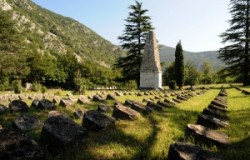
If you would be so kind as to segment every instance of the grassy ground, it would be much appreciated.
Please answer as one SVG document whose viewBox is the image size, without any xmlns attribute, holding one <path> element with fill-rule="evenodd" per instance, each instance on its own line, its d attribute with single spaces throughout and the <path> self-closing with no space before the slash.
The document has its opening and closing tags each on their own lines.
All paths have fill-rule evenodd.
<svg viewBox="0 0 250 160">
<path fill-rule="evenodd" d="M 247 96 L 243 94 L 235 89 L 231 88 L 232 89 L 227 89 L 228 95 L 228 100 L 230 121 L 230 127 L 223 130 L 224 132 L 228 134 L 230 139 L 231 145 L 220 152 L 226 156 L 228 160 L 244 160 L 249 159 L 250 155 L 250 97 L 249 95 Z"/>
<path fill-rule="evenodd" d="M 201 112 L 216 96 L 219 93 L 220 85 L 208 91 L 203 95 L 194 97 L 180 104 L 173 108 L 166 108 L 160 112 L 153 112 L 152 114 L 145 116 L 141 116 L 135 121 L 127 121 L 123 120 L 117 121 L 115 127 L 99 132 L 90 132 L 87 137 L 83 140 L 81 148 L 71 148 L 66 152 L 58 157 L 54 157 L 48 154 L 48 159 L 101 159 L 165 159 L 168 153 L 169 145 L 175 141 L 181 140 L 185 139 L 184 134 L 185 128 L 188 123 L 196 123 L 197 117 Z M 225 129 L 221 130 L 229 135 L 231 144 L 229 147 L 219 150 L 212 148 L 213 151 L 217 151 L 224 155 L 228 160 L 239 159 L 245 159 L 249 158 L 250 148 L 250 97 L 242 94 L 235 89 L 227 88 L 228 96 L 230 123 L 230 127 Z M 58 107 L 56 109 L 68 114 L 77 124 L 82 124 L 81 120 L 73 119 L 72 112 L 78 108 L 91 109 L 96 109 L 98 104 L 99 103 L 92 103 L 89 105 L 76 105 L 73 109 L 72 107 L 66 108 Z M 0 115 L 0 123 L 5 128 L 11 127 L 14 118 L 20 114 L 18 113 L 5 113 Z M 142 97 L 136 96 L 134 91 L 133 95 L 118 97 L 119 102 L 123 102 L 127 99 L 134 100 L 141 102 L 143 98 L 152 98 L 155 96 L 144 96 Z M 39 111 L 31 109 L 28 113 L 37 115 L 42 122 L 47 118 L 48 111 Z M 40 128 L 28 133 L 38 142 L 42 126 Z M 58 94 L 65 95 L 68 93 L 60 91 Z M 113 101 L 108 101 L 107 104 L 113 104 Z M 95 94 L 96 92 L 89 92 L 86 94 Z M 110 115 L 113 113 L 107 113 Z"/>
</svg>

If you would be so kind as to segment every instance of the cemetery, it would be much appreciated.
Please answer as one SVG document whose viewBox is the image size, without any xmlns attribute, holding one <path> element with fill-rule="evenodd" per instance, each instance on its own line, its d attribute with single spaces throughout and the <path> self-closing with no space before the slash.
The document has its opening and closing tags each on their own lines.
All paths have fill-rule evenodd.
<svg viewBox="0 0 250 160">
<path fill-rule="evenodd" d="M 194 156 L 198 159 L 202 159 L 202 156 L 206 155 L 212 159 L 223 159 L 238 156 L 238 152 L 248 152 L 249 148 L 238 148 L 242 144 L 235 144 L 234 139 L 240 138 L 239 135 L 243 134 L 249 134 L 249 129 L 239 130 L 240 128 L 249 127 L 249 96 L 228 85 L 212 85 L 204 87 L 198 87 L 193 90 L 186 89 L 182 90 L 172 90 L 168 89 L 158 90 L 97 90 L 89 91 L 82 95 L 74 95 L 69 91 L 61 91 L 60 95 L 53 90 L 45 94 L 31 92 L 16 94 L 11 92 L 1 93 L 0 97 L 1 101 L 1 110 L 0 121 L 1 125 L 0 138 L 1 153 L 0 158 L 5 159 L 17 158 L 22 159 L 41 159 L 45 157 L 49 159 L 57 158 L 74 159 L 88 158 L 93 159 L 139 159 L 142 157 L 175 159 L 188 159 Z M 70 103 L 70 105 L 61 105 L 62 101 Z M 244 103 L 240 102 L 237 98 L 239 95 Z M 247 139 L 240 143 L 249 144 Z M 241 113 L 244 109 L 245 113 Z"/>
<path fill-rule="evenodd" d="M 98 33 L 70 17 L 65 17 L 54 13 L 36 4 L 39 0 L 0 0 L 0 130 L 0 160 L 109 160 L 118 159 L 147 160 L 156 159 L 179 160 L 245 160 L 250 159 L 250 67 L 249 45 L 250 0 L 230 0 L 229 11 L 232 15 L 230 22 L 230 28 L 220 35 L 223 43 L 231 42 L 217 51 L 194 52 L 184 51 L 180 39 L 174 49 L 159 43 L 163 35 L 157 36 L 159 26 L 155 27 L 151 24 L 151 16 L 144 15 L 149 11 L 142 8 L 143 3 L 136 0 L 134 5 L 127 7 L 130 11 L 125 22 L 123 34 L 117 38 L 121 43 L 116 45 L 102 37 Z M 196 38 L 194 33 L 191 38 L 208 44 L 204 34 L 202 38 Z M 172 39 L 179 29 L 174 27 L 172 33 L 167 35 Z M 198 30 L 185 24 L 185 27 L 190 28 L 198 34 Z M 108 34 L 105 25 L 101 24 L 102 29 Z M 113 19 L 111 25 L 116 26 L 117 21 Z M 102 19 L 107 25 L 111 22 Z M 180 29 L 181 36 L 186 34 Z M 95 10 L 90 7 L 89 12 Z M 97 2 L 88 1 L 88 4 Z M 108 12 L 104 9 L 103 15 Z M 99 22 L 100 17 L 94 20 Z M 112 6 L 118 11 L 120 9 Z"/>
</svg>

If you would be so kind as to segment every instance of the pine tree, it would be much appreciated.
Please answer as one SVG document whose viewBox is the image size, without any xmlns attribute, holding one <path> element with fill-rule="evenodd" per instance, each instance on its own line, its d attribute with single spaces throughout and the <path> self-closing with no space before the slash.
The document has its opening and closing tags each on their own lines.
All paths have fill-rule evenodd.
<svg viewBox="0 0 250 160">
<path fill-rule="evenodd" d="M 250 54 L 249 53 L 250 48 L 249 46 L 250 38 L 249 36 L 250 32 L 249 28 L 250 12 L 250 0 L 231 0 L 230 6 L 230 12 L 232 16 L 232 18 L 229 22 L 230 26 L 230 28 L 225 31 L 225 32 L 221 34 L 223 44 L 224 43 L 229 42 L 230 44 L 220 49 L 220 51 L 219 58 L 223 61 L 229 66 L 224 69 L 224 71 L 227 71 L 228 75 L 230 75 L 239 76 L 243 78 L 243 85 L 249 85 L 250 83 L 250 77 L 249 79 L 250 69 L 249 58 Z"/>
<path fill-rule="evenodd" d="M 175 78 L 177 85 L 179 88 L 180 90 L 184 84 L 184 62 L 183 51 L 181 43 L 181 42 L 180 40 L 177 44 L 175 52 Z"/>
<path fill-rule="evenodd" d="M 125 19 L 126 23 L 124 33 L 120 36 L 118 38 L 122 44 L 122 48 L 126 50 L 128 54 L 124 57 L 118 58 L 116 62 L 115 66 L 122 69 L 122 73 L 123 77 L 122 80 L 124 81 L 135 80 L 139 85 L 140 79 L 140 67 L 142 59 L 142 52 L 144 48 L 145 44 L 146 38 L 148 31 L 153 30 L 153 28 L 150 21 L 151 17 L 144 15 L 149 11 L 145 9 L 142 9 L 142 4 L 137 1 L 135 5 L 128 6 L 130 10 L 131 8 L 131 12 L 129 12 L 129 15 L 127 19 Z"/>
</svg>

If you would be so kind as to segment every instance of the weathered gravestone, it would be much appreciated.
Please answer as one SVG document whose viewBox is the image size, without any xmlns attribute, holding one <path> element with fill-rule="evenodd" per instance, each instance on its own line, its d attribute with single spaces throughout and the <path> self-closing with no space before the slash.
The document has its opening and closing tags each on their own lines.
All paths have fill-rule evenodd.
<svg viewBox="0 0 250 160">
<path fill-rule="evenodd" d="M 63 107 L 67 107 L 74 106 L 73 100 L 72 102 L 70 99 L 62 98 L 59 104 L 59 105 Z"/>
<path fill-rule="evenodd" d="M 83 119 L 84 114 L 84 110 L 78 109 L 73 113 L 73 116 L 77 119 Z"/>
<path fill-rule="evenodd" d="M 63 113 L 59 111 L 53 110 L 51 111 L 49 111 L 48 116 L 48 118 L 56 116 L 62 116 L 66 117 L 67 116 Z"/>
<path fill-rule="evenodd" d="M 219 107 L 226 108 L 227 108 L 227 105 L 219 101 L 215 100 L 214 100 L 210 103 L 212 104 Z"/>
<path fill-rule="evenodd" d="M 165 102 L 159 101 L 156 103 L 161 106 L 166 108 L 170 108 L 173 107 L 173 104 Z"/>
<path fill-rule="evenodd" d="M 45 99 L 43 99 L 39 101 L 37 108 L 42 109 L 53 110 L 57 107 L 56 106 L 52 101 Z"/>
<path fill-rule="evenodd" d="M 148 114 L 154 111 L 153 110 L 151 107 L 147 106 L 145 106 L 137 102 L 133 102 L 132 106 L 131 104 L 131 109 L 132 109 L 141 113 L 146 114 Z"/>
<path fill-rule="evenodd" d="M 24 102 L 20 100 L 15 100 L 11 102 L 10 101 L 9 108 L 11 112 L 28 111 L 29 108 L 27 104 Z"/>
<path fill-rule="evenodd" d="M 102 130 L 115 125 L 115 119 L 112 117 L 110 117 L 98 111 L 91 110 L 89 111 L 88 111 L 84 114 L 83 123 L 82 123 L 85 128 L 96 131 Z"/>
<path fill-rule="evenodd" d="M 99 103 L 98 106 L 97 110 L 103 112 L 113 111 L 111 110 L 113 109 L 109 106 L 102 103 Z"/>
<path fill-rule="evenodd" d="M 130 120 L 136 120 L 138 118 L 139 114 L 138 112 L 130 108 L 120 105 L 115 105 L 114 108 L 112 116 L 117 119 Z"/>
<path fill-rule="evenodd" d="M 80 95 L 77 101 L 77 103 L 82 104 L 89 104 L 90 102 L 90 100 L 84 96 L 82 95 Z"/>
<path fill-rule="evenodd" d="M 198 116 L 197 123 L 198 124 L 199 124 L 212 129 L 224 128 L 229 126 L 228 122 L 208 115 L 201 114 Z"/>
<path fill-rule="evenodd" d="M 54 96 L 52 102 L 56 104 L 59 104 L 61 100 L 61 97 L 59 96 Z"/>
<path fill-rule="evenodd" d="M 36 100 L 33 100 L 30 107 L 33 108 L 38 108 L 39 100 L 35 99 Z"/>
<path fill-rule="evenodd" d="M 98 95 L 94 95 L 92 99 L 93 101 L 100 102 L 105 102 L 105 100 Z"/>
<path fill-rule="evenodd" d="M 160 105 L 153 102 L 149 102 L 151 101 L 147 102 L 147 106 L 155 110 L 161 111 L 162 109 L 163 111 L 163 107 Z"/>
<path fill-rule="evenodd" d="M 221 113 L 225 113 L 225 115 L 228 111 L 224 108 L 216 106 L 212 104 L 211 104 L 207 107 L 210 109 L 221 112 Z"/>
<path fill-rule="evenodd" d="M 14 127 L 19 129 L 23 131 L 29 131 L 33 129 L 38 128 L 40 125 L 41 124 L 39 119 L 37 118 L 39 117 L 33 116 L 35 115 L 31 116 L 26 114 L 24 114 L 14 120 L 14 124 L 13 122 Z"/>
<path fill-rule="evenodd" d="M 212 130 L 201 125 L 189 124 L 188 124 L 186 128 L 186 135 L 194 138 L 195 142 L 196 143 L 201 144 L 205 144 L 211 146 L 216 145 L 217 147 L 221 147 L 225 146 L 229 144 L 229 138 L 226 134 L 218 132 L 219 131 L 213 130 Z"/>
<path fill-rule="evenodd" d="M 177 142 L 175 143 L 170 145 L 170 146 L 167 159 L 170 160 L 224 160 L 224 158 L 219 155 L 202 149 L 201 147 L 186 143 L 182 142 Z"/>
<path fill-rule="evenodd" d="M 106 98 L 106 100 L 115 100 L 116 101 L 117 100 L 115 96 L 110 94 L 108 94 Z"/>
<path fill-rule="evenodd" d="M 125 100 L 124 105 L 127 106 L 132 106 L 133 102 L 134 101 L 129 100 Z"/>
<path fill-rule="evenodd" d="M 0 159 L 3 160 L 41 160 L 44 158 L 43 153 L 36 142 L 27 135 L 21 132 L 12 130 L 5 130 L 5 129 L 0 131 Z"/>
<path fill-rule="evenodd" d="M 164 102 L 168 103 L 174 106 L 175 105 L 177 104 L 173 101 L 168 99 L 164 99 Z"/>
<path fill-rule="evenodd" d="M 215 117 L 216 118 L 224 120 L 228 120 L 229 118 L 226 113 L 223 113 L 217 110 L 214 110 L 209 108 L 205 108 L 202 113 L 203 114 Z"/>
<path fill-rule="evenodd" d="M 47 147 L 49 152 L 56 154 L 66 150 L 71 147 L 76 147 L 86 135 L 87 134 L 87 130 L 80 126 L 70 119 L 66 117 L 62 116 L 52 116 L 54 117 L 49 117 L 45 122 L 42 131 L 40 139 L 40 141 L 42 145 Z"/>
</svg>

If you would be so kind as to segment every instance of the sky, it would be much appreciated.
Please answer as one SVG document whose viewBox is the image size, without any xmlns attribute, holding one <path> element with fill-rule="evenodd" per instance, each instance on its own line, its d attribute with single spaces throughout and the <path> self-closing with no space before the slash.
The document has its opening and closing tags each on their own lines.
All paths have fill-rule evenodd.
<svg viewBox="0 0 250 160">
<path fill-rule="evenodd" d="M 142 8 L 149 11 L 145 14 L 151 17 L 151 21 L 158 39 L 159 43 L 174 48 L 180 39 L 184 50 L 193 52 L 204 51 L 217 50 L 223 46 L 219 35 L 225 31 L 229 26 L 228 21 L 231 17 L 228 11 L 230 0 L 138 0 L 143 3 Z M 37 4 L 47 9 L 64 16 L 73 18 L 91 29 L 112 43 L 120 46 L 120 43 L 117 37 L 123 34 L 126 22 L 123 20 L 127 18 L 130 11 L 129 6 L 135 4 L 135 0 L 32 0 Z"/>
</svg>

